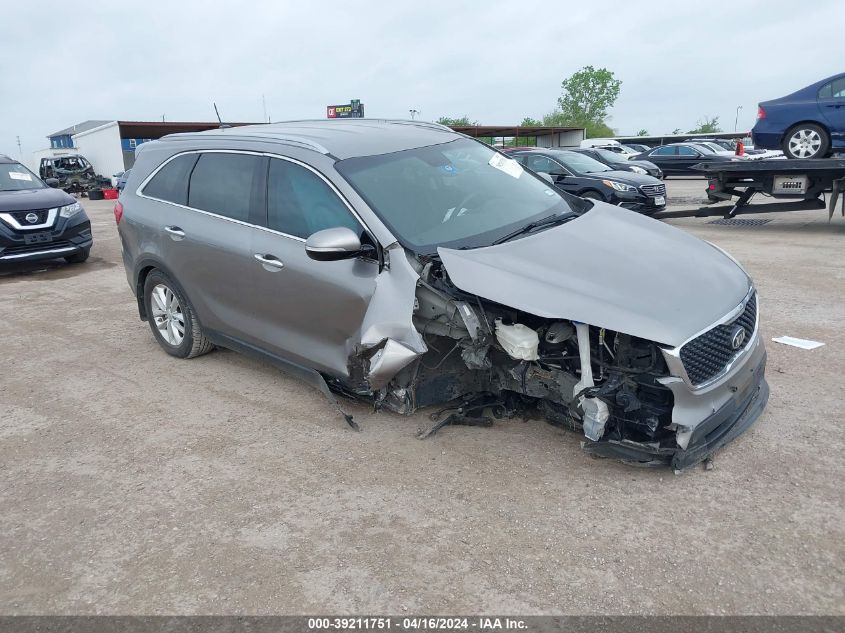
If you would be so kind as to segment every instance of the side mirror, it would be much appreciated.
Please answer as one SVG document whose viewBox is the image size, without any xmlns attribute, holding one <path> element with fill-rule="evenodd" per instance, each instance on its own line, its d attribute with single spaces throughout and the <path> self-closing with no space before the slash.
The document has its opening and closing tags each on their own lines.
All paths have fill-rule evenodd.
<svg viewBox="0 0 845 633">
<path fill-rule="evenodd" d="M 554 185 L 554 180 L 551 175 L 545 172 L 537 172 L 537 175 L 541 178 L 548 182 L 549 184 Z"/>
<path fill-rule="evenodd" d="M 362 250 L 360 238 L 350 229 L 346 227 L 337 227 L 319 231 L 309 236 L 306 241 L 305 246 L 306 252 L 309 257 L 317 261 L 334 261 L 353 258 L 358 256 Z"/>
<path fill-rule="evenodd" d="M 48 178 L 44 181 L 49 187 L 54 188 L 58 188 L 60 183 L 58 179 L 54 178 Z"/>
</svg>

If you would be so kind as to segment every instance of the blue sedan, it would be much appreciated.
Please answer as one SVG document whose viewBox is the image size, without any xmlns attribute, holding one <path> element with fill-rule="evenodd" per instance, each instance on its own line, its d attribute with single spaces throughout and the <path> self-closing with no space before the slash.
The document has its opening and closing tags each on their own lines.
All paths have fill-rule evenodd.
<svg viewBox="0 0 845 633">
<path fill-rule="evenodd" d="M 788 158 L 822 158 L 834 151 L 845 151 L 845 73 L 817 82 L 789 95 L 759 104 L 758 119 L 752 131 L 754 147 L 769 149 L 781 149 Z"/>
</svg>

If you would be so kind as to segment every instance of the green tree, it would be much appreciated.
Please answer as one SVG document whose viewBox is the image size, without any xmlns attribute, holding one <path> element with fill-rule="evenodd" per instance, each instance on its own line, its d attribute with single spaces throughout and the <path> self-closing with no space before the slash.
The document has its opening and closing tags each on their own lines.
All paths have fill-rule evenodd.
<svg viewBox="0 0 845 633">
<path fill-rule="evenodd" d="M 478 121 L 470 121 L 470 119 L 466 114 L 464 116 L 457 118 L 443 116 L 437 119 L 437 123 L 448 126 L 466 126 L 479 125 Z"/>
<path fill-rule="evenodd" d="M 673 135 L 677 135 L 682 133 L 681 132 L 680 128 L 675 128 L 672 133 Z"/>
<path fill-rule="evenodd" d="M 713 117 L 705 117 L 704 119 L 697 122 L 698 127 L 689 131 L 690 134 L 709 133 L 717 133 L 722 131 L 719 125 L 719 116 Z"/>
<path fill-rule="evenodd" d="M 525 117 L 520 124 L 521 127 L 538 127 L 543 125 L 543 121 L 530 117 Z"/>
<path fill-rule="evenodd" d="M 637 133 L 636 136 L 641 136 L 639 137 L 645 136 L 649 136 L 649 134 L 648 130 L 644 129 L 640 129 Z"/>
<path fill-rule="evenodd" d="M 558 125 L 586 128 L 588 137 L 612 135 L 614 131 L 607 125 L 608 111 L 618 98 L 622 82 L 614 77 L 613 73 L 605 68 L 598 68 L 588 65 L 561 82 L 562 93 L 558 100 L 558 108 L 546 118 L 552 117 Z"/>
</svg>

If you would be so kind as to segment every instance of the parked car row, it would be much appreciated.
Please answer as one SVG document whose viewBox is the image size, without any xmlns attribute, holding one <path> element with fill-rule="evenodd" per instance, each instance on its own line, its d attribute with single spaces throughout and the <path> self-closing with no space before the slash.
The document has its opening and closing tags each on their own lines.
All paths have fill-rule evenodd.
<svg viewBox="0 0 845 633">
<path fill-rule="evenodd" d="M 536 173 L 547 175 L 557 188 L 581 197 L 606 202 L 646 214 L 652 214 L 666 207 L 666 186 L 659 179 L 647 174 L 637 173 L 629 169 L 618 169 L 617 165 L 599 161 L 587 154 L 591 150 L 577 150 L 543 149 L 535 148 L 530 150 L 521 149 L 510 152 L 517 162 Z"/>
</svg>

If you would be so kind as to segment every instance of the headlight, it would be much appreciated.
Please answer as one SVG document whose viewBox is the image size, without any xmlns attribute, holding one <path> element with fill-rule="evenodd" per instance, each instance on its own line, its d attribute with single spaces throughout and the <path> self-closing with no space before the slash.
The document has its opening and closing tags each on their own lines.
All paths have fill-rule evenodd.
<svg viewBox="0 0 845 633">
<path fill-rule="evenodd" d="M 635 192 L 637 191 L 635 187 L 621 183 L 616 181 L 608 180 L 604 180 L 602 181 L 605 185 L 609 186 L 618 191 L 626 192 Z"/>
<path fill-rule="evenodd" d="M 640 167 L 636 166 L 631 166 L 631 171 L 635 173 L 642 174 L 647 174 L 646 170 Z"/>
<path fill-rule="evenodd" d="M 83 208 L 79 202 L 74 202 L 73 204 L 62 206 L 59 211 L 60 217 L 69 218 L 83 211 Z"/>
</svg>

